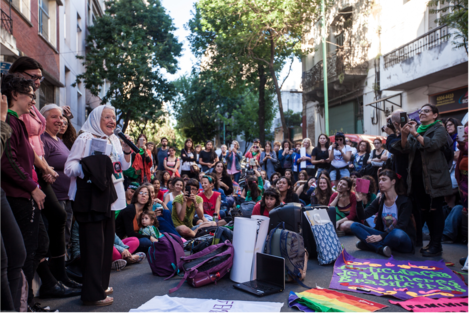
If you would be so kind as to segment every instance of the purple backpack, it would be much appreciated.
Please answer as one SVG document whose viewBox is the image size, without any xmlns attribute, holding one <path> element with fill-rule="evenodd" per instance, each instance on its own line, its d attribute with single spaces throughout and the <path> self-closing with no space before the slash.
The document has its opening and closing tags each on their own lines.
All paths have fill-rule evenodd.
<svg viewBox="0 0 470 313">
<path fill-rule="evenodd" d="M 224 242 L 216 245 L 212 245 L 195 254 L 188 256 L 182 258 L 182 265 L 184 276 L 177 287 L 170 289 L 169 294 L 177 290 L 181 287 L 185 280 L 194 287 L 200 287 L 211 283 L 215 283 L 225 276 L 229 272 L 233 264 L 234 248 L 228 239 Z"/>
<path fill-rule="evenodd" d="M 148 261 L 153 274 L 156 275 L 170 278 L 178 274 L 181 269 L 182 263 L 181 258 L 185 256 L 183 245 L 181 238 L 171 233 L 163 232 L 164 236 L 157 242 L 153 242 L 148 251 Z"/>
</svg>

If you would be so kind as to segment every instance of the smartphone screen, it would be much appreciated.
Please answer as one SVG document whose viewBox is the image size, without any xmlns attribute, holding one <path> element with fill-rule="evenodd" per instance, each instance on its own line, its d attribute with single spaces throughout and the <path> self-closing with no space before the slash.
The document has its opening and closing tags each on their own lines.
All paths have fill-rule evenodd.
<svg viewBox="0 0 470 313">
<path fill-rule="evenodd" d="M 408 117 L 406 112 L 401 112 L 400 115 L 400 124 L 402 128 L 405 124 L 409 123 L 408 122 Z"/>
<path fill-rule="evenodd" d="M 139 138 L 139 146 L 142 147 L 143 147 L 144 138 Z"/>
<path fill-rule="evenodd" d="M 234 148 L 234 144 L 231 144 L 230 149 L 231 150 L 235 149 Z"/>
<path fill-rule="evenodd" d="M 457 126 L 458 141 L 464 141 L 464 126 Z"/>
</svg>

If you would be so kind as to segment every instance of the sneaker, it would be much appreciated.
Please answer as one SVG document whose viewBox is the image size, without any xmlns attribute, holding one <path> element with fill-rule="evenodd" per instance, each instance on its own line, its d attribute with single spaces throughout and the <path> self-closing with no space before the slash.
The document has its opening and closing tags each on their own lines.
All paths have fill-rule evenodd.
<svg viewBox="0 0 470 313">
<path fill-rule="evenodd" d="M 379 253 L 383 255 L 383 256 L 390 257 L 392 253 L 391 249 L 387 246 L 385 246 L 379 250 Z"/>
<path fill-rule="evenodd" d="M 41 307 L 40 304 L 41 303 L 36 303 L 32 306 L 28 306 L 27 312 L 59 312 L 59 310 L 53 310 L 48 306 Z"/>
<path fill-rule="evenodd" d="M 122 259 L 119 259 L 112 262 L 111 270 L 112 269 L 118 271 L 119 271 L 124 268 L 127 264 L 127 261 Z"/>
</svg>

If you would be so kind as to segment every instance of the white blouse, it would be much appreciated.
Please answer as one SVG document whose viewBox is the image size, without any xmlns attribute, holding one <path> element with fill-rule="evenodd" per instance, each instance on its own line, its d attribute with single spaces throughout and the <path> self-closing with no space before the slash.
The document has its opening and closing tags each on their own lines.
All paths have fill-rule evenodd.
<svg viewBox="0 0 470 313">
<path fill-rule="evenodd" d="M 95 137 L 90 133 L 84 132 L 77 138 L 72 147 L 69 155 L 65 164 L 64 173 L 71 178 L 68 196 L 70 200 L 74 200 L 77 190 L 76 177 L 84 178 L 84 174 L 80 163 L 81 159 L 85 157 L 85 151 L 87 140 L 90 140 Z M 123 182 L 122 180 L 114 184 L 118 199 L 112 204 L 111 211 L 119 211 L 127 207 Z M 121 167 L 123 171 L 127 170 L 130 167 L 131 163 L 126 161 L 119 139 L 114 134 L 109 137 L 113 144 L 119 157 L 119 161 L 121 162 Z"/>
</svg>

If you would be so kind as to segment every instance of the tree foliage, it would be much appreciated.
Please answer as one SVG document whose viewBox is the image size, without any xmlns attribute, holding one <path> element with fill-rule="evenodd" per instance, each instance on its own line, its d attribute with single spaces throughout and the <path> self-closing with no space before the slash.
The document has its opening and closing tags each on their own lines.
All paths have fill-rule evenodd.
<svg viewBox="0 0 470 313">
<path fill-rule="evenodd" d="M 303 35 L 308 30 L 308 26 L 312 24 L 317 6 L 317 0 L 199 0 L 198 9 L 200 9 L 202 32 L 210 36 L 214 36 L 216 41 L 242 47 L 243 55 L 267 67 L 271 77 L 277 96 L 282 125 L 285 134 L 287 134 L 287 126 L 284 117 L 280 87 L 276 74 L 276 59 L 291 55 L 301 56 L 301 43 Z"/>
<path fill-rule="evenodd" d="M 440 17 L 434 21 L 441 25 L 446 25 L 457 30 L 457 32 L 454 36 L 455 41 L 453 41 L 454 48 L 464 48 L 468 55 L 468 0 L 432 0 L 427 4 L 431 8 L 430 13 L 440 13 Z"/>
<path fill-rule="evenodd" d="M 174 36 L 175 28 L 170 17 L 166 12 L 159 0 L 107 0 L 106 5 L 106 12 L 103 17 L 96 20 L 94 25 L 89 28 L 89 34 L 86 39 L 87 52 L 85 57 L 76 56 L 84 61 L 86 72 L 77 77 L 77 81 L 84 81 L 87 89 L 97 96 L 100 92 L 104 82 L 109 82 L 110 86 L 102 100 L 102 104 L 110 101 L 112 105 L 116 107 L 118 114 L 118 123 L 123 123 L 124 131 L 130 120 L 157 120 L 161 115 L 162 103 L 171 100 L 175 93 L 172 84 L 163 77 L 164 72 L 175 73 L 177 69 L 177 57 L 181 55 L 181 45 Z"/>
</svg>

